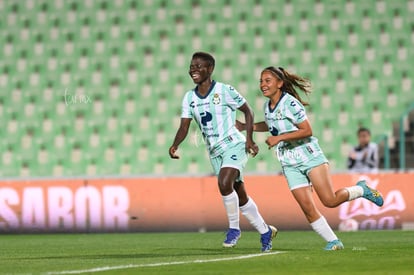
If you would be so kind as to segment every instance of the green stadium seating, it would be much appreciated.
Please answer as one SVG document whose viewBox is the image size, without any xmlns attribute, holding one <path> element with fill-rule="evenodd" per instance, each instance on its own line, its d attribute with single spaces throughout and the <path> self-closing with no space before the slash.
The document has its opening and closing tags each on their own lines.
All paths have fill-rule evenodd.
<svg viewBox="0 0 414 275">
<path fill-rule="evenodd" d="M 255 112 L 257 120 L 261 120 L 263 102 L 258 83 L 259 74 L 264 67 L 271 65 L 280 66 L 309 78 L 313 84 L 313 92 L 308 99 L 308 114 L 314 130 L 334 170 L 345 170 L 347 151 L 356 141 L 355 132 L 360 125 L 371 128 L 374 136 L 392 133 L 392 124 L 414 99 L 412 61 L 414 57 L 414 1 L 292 0 L 277 4 L 270 0 L 248 1 L 164 1 L 61 1 L 4 1 L 0 6 L 0 32 L 4 42 L 0 54 L 0 141 L 1 146 L 0 177 L 70 176 L 195 174 L 212 173 L 201 135 L 194 122 L 186 140 L 180 148 L 181 160 L 169 160 L 168 150 L 179 124 L 182 96 L 195 85 L 188 76 L 188 64 L 193 51 L 210 51 L 217 59 L 214 79 L 231 84 L 245 96 Z M 267 172 L 281 170 L 274 155 L 265 146 L 266 133 L 257 133 L 256 138 L 262 153 L 247 164 L 247 172 Z"/>
</svg>

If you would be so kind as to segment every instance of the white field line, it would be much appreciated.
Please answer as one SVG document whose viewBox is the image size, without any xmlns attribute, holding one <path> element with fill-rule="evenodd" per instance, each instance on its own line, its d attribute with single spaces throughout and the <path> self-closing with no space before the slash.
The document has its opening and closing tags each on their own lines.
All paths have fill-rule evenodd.
<svg viewBox="0 0 414 275">
<path fill-rule="evenodd" d="M 74 274 L 78 274 L 99 272 L 104 271 L 125 269 L 134 268 L 149 267 L 153 267 L 175 265 L 179 265 L 199 263 L 204 263 L 225 261 L 229 261 L 246 259 L 264 256 L 279 254 L 285 252 L 279 251 L 274 251 L 276 252 L 251 254 L 233 257 L 222 258 L 204 259 L 206 260 L 201 259 L 189 261 L 162 262 L 158 263 L 142 264 L 133 264 L 113 266 L 106 266 L 93 268 L 89 269 L 77 270 L 55 271 L 44 273 L 47 275 L 53 275 Z"/>
</svg>

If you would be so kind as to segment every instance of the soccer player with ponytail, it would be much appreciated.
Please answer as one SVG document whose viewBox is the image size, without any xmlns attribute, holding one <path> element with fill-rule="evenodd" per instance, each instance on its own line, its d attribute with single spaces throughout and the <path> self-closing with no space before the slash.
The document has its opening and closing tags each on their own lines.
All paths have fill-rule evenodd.
<svg viewBox="0 0 414 275">
<path fill-rule="evenodd" d="M 336 207 L 345 202 L 353 200 L 361 197 L 369 200 L 379 206 L 383 206 L 383 198 L 379 192 L 367 186 L 366 181 L 359 181 L 356 185 L 340 189 L 334 192 L 331 180 L 328 162 L 318 143 L 317 138 L 313 136 L 312 129 L 307 117 L 304 106 L 309 105 L 302 100 L 296 89 L 300 90 L 306 95 L 310 93 L 311 84 L 308 80 L 300 76 L 291 73 L 280 67 L 266 67 L 261 73 L 260 88 L 264 96 L 268 98 L 265 103 L 264 108 L 265 121 L 254 124 L 253 130 L 260 132 L 269 131 L 271 135 L 266 139 L 267 145 L 275 150 L 282 167 L 285 178 L 294 197 L 299 204 L 311 226 L 327 243 L 325 250 L 339 250 L 345 248 L 325 219 L 316 207 L 312 195 L 312 187 L 316 192 L 323 205 L 331 208 Z M 245 130 L 245 124 L 236 120 L 236 126 L 240 130 Z"/>
</svg>

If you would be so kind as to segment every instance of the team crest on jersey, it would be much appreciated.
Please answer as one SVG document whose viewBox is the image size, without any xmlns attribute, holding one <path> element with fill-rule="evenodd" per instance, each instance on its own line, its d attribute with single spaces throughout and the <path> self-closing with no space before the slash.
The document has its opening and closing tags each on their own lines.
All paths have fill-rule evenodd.
<svg viewBox="0 0 414 275">
<path fill-rule="evenodd" d="M 283 118 L 283 114 L 282 116 L 281 110 L 277 110 L 275 116 L 276 120 L 282 120 Z"/>
<path fill-rule="evenodd" d="M 218 105 L 220 102 L 220 98 L 219 94 L 215 93 L 213 97 L 213 104 Z"/>
</svg>

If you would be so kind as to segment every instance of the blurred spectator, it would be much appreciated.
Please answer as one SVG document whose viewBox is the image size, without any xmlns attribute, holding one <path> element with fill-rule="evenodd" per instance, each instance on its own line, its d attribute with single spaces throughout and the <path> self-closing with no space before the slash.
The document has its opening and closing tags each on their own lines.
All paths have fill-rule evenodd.
<svg viewBox="0 0 414 275">
<path fill-rule="evenodd" d="M 378 152 L 378 147 L 376 143 L 371 142 L 371 134 L 369 129 L 365 128 L 361 128 L 357 131 L 358 141 L 358 145 L 353 148 L 349 155 L 348 160 L 348 169 L 353 172 L 362 173 L 374 173 L 378 171 L 378 165 L 379 161 Z"/>
</svg>

